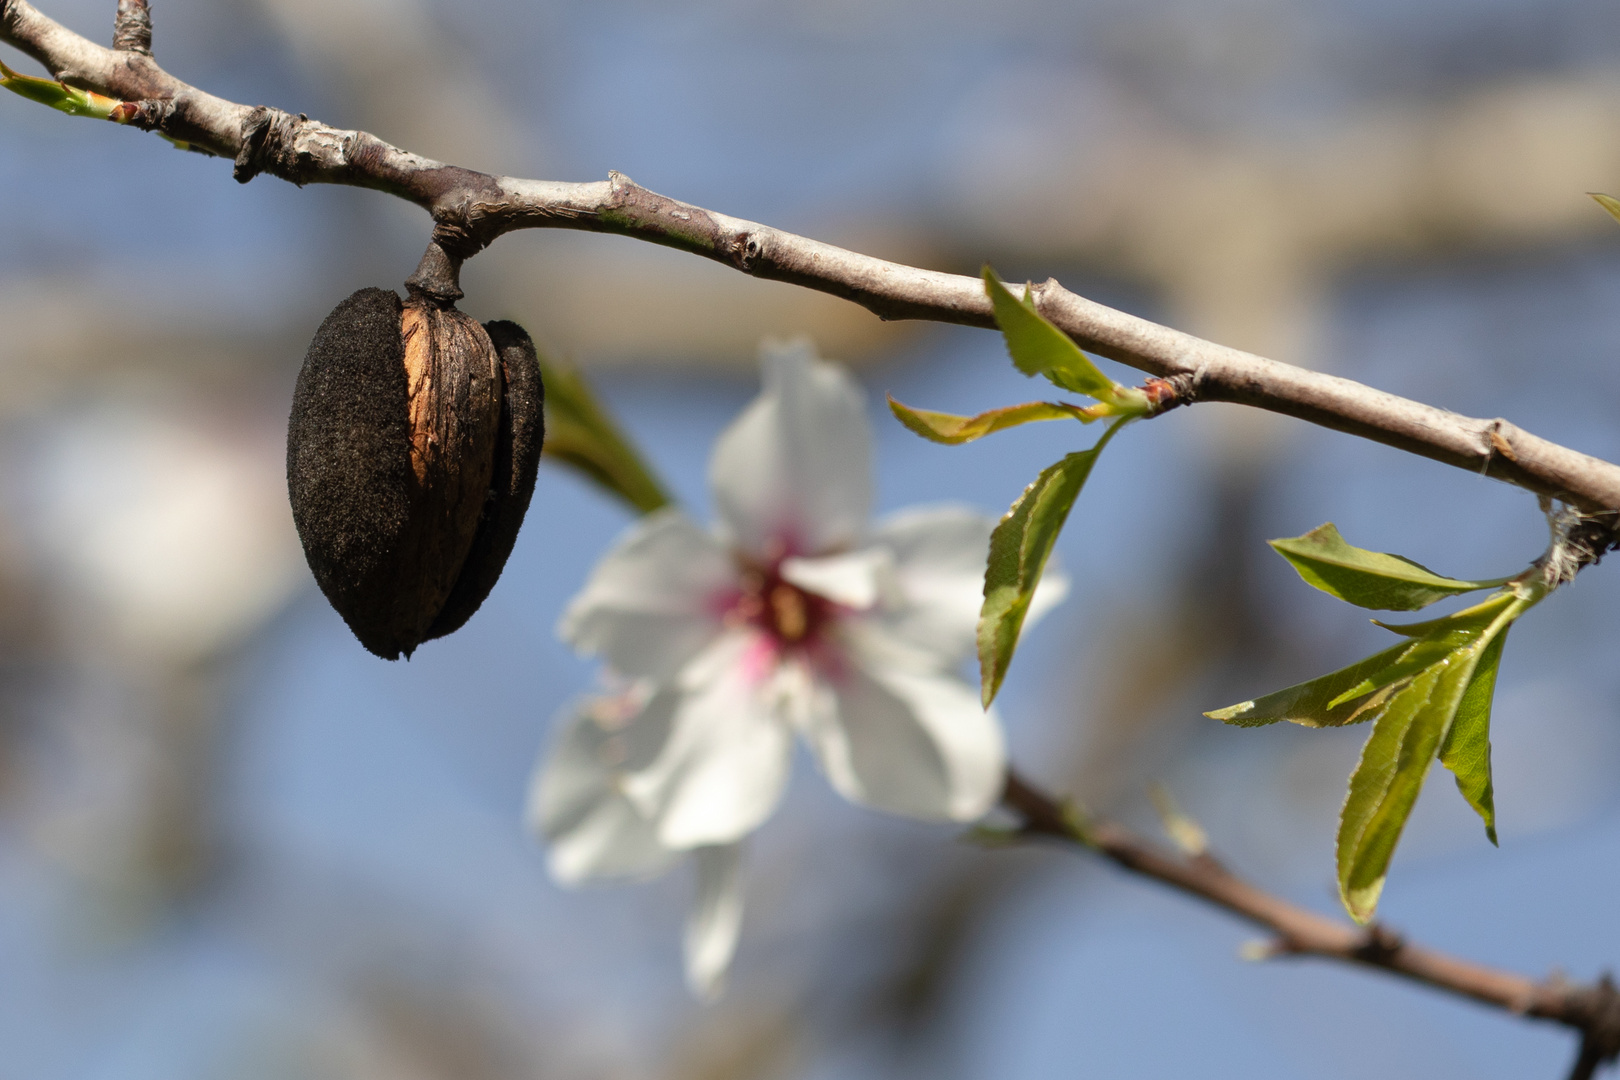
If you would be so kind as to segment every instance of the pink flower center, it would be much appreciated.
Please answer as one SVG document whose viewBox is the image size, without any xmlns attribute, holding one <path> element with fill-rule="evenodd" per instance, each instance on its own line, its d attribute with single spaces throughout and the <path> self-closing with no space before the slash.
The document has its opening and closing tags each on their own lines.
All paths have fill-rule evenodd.
<svg viewBox="0 0 1620 1080">
<path fill-rule="evenodd" d="M 726 623 L 733 625 L 749 625 L 763 633 L 779 651 L 812 646 L 823 628 L 836 613 L 836 605 L 783 579 L 777 563 L 767 568 L 752 568 L 744 571 L 739 582 L 739 588 L 725 614 Z"/>
</svg>

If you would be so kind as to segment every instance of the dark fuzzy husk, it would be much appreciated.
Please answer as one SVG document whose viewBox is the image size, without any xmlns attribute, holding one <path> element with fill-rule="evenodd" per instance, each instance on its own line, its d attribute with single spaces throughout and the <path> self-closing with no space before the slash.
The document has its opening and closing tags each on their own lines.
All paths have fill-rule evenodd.
<svg viewBox="0 0 1620 1080">
<path fill-rule="evenodd" d="M 511 324 L 496 324 L 498 339 L 459 311 L 437 307 L 415 297 L 404 306 L 391 290 L 363 289 L 340 304 L 318 329 L 299 375 L 289 422 L 288 481 L 294 516 L 310 567 L 323 592 L 366 648 L 386 660 L 409 655 L 421 641 L 449 633 L 466 622 L 491 590 L 512 548 L 531 494 L 542 431 L 538 368 L 528 336 Z M 408 308 L 414 326 L 435 348 L 407 350 L 400 327 Z M 430 393 L 419 400 L 414 424 L 407 365 L 414 362 Z"/>
</svg>

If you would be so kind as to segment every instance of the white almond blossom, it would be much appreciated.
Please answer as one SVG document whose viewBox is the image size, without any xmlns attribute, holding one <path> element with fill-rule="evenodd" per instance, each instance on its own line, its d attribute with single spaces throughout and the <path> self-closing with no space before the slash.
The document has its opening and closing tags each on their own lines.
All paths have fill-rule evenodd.
<svg viewBox="0 0 1620 1080">
<path fill-rule="evenodd" d="M 852 802 L 916 818 L 966 823 L 984 814 L 1000 796 L 1005 762 L 1001 725 L 958 671 L 973 650 L 992 518 L 958 507 L 913 508 L 870 525 L 871 438 L 861 390 L 841 368 L 816 358 L 808 343 L 764 350 L 764 391 L 720 437 L 711 460 L 710 482 L 720 521 L 711 532 L 671 507 L 639 520 L 603 558 L 563 616 L 559 633 L 579 651 L 601 656 L 625 689 L 574 706 L 530 793 L 529 821 L 550 843 L 551 872 L 562 882 L 657 875 L 688 851 L 698 867 L 699 893 L 686 938 L 688 981 L 704 997 L 715 993 L 734 949 L 741 918 L 739 843 L 774 812 L 788 779 L 795 736 L 803 737 L 833 788 Z M 1062 597 L 1064 579 L 1049 570 L 1031 617 Z"/>
<path fill-rule="evenodd" d="M 667 729 L 655 720 L 639 723 L 649 699 L 650 685 L 642 681 L 616 693 L 580 700 L 564 713 L 558 739 L 531 785 L 527 815 L 531 828 L 550 840 L 549 864 L 553 877 L 570 886 L 591 880 L 648 878 L 669 870 L 684 854 L 659 842 L 655 826 L 625 794 L 623 778 L 645 764 L 657 750 Z M 697 897 L 689 916 L 684 945 L 687 980 L 693 992 L 705 1000 L 717 996 L 736 945 L 742 914 L 740 871 L 741 843 L 694 848 L 690 853 L 697 875 Z"/>
</svg>

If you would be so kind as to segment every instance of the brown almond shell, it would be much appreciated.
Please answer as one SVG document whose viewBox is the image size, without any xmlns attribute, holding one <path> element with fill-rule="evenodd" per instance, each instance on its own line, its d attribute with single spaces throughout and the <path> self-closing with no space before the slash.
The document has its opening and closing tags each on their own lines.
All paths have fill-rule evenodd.
<svg viewBox="0 0 1620 1080">
<path fill-rule="evenodd" d="M 368 650 L 387 660 L 410 655 L 444 609 L 462 573 L 484 515 L 501 435 L 503 400 L 501 361 L 486 331 L 467 315 L 416 296 L 403 304 L 391 290 L 362 289 L 340 304 L 319 328 L 298 377 L 289 424 L 288 457 L 289 497 L 307 560 L 322 591 Z"/>
<path fill-rule="evenodd" d="M 458 630 L 476 612 L 495 585 L 514 546 L 533 493 L 544 436 L 544 393 L 536 349 L 530 336 L 518 325 L 505 320 L 483 324 L 500 358 L 504 389 L 494 461 L 494 470 L 476 533 L 460 574 L 442 610 L 426 632 L 425 640 L 440 637 Z"/>
</svg>

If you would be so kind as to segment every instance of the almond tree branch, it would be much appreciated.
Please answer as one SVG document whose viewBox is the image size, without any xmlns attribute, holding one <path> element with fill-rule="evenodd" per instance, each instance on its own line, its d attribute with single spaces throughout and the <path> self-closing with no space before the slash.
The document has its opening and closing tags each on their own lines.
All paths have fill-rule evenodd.
<svg viewBox="0 0 1620 1080">
<path fill-rule="evenodd" d="M 1378 924 L 1363 928 L 1313 912 L 1277 897 L 1240 878 L 1209 854 L 1176 855 L 1117 823 L 1082 817 L 1076 810 L 1009 769 L 1002 803 L 1022 819 L 1024 835 L 1050 838 L 1093 850 L 1130 872 L 1157 881 L 1220 908 L 1271 933 L 1268 956 L 1311 956 L 1365 966 L 1518 1015 L 1559 1023 L 1580 1033 L 1582 1042 L 1571 1077 L 1590 1077 L 1599 1065 L 1614 1061 L 1620 1053 L 1620 992 L 1607 974 L 1594 984 L 1574 984 L 1558 978 L 1538 981 L 1457 958 L 1406 941 L 1402 936 Z"/>
<path fill-rule="evenodd" d="M 460 262 L 508 231 L 538 226 L 615 233 L 683 249 L 765 279 L 784 281 L 845 298 L 886 319 L 917 319 L 992 327 L 992 311 L 978 279 L 889 262 L 663 197 L 614 172 L 605 182 L 569 183 L 498 177 L 414 155 L 365 132 L 339 129 L 276 109 L 238 104 L 208 94 L 168 74 L 135 45 L 149 41 L 149 20 L 141 33 L 125 32 L 146 14 L 141 0 L 124 0 L 131 17 L 119 19 L 120 50 L 104 49 L 42 15 L 26 0 L 0 0 L 0 39 L 35 58 L 61 80 L 132 103 L 122 119 L 235 162 L 234 178 L 243 183 L 264 171 L 296 184 L 333 183 L 373 188 L 415 202 L 435 220 L 434 241 L 412 284 L 456 297 Z M 1087 300 L 1050 279 L 1033 289 L 1040 310 L 1084 347 L 1169 381 L 1179 403 L 1224 400 L 1278 412 L 1503 480 L 1602 516 L 1610 543 L 1620 538 L 1619 466 L 1539 438 L 1502 419 L 1473 419 L 1376 390 L 1346 379 L 1298 368 L 1196 338 Z"/>
</svg>

